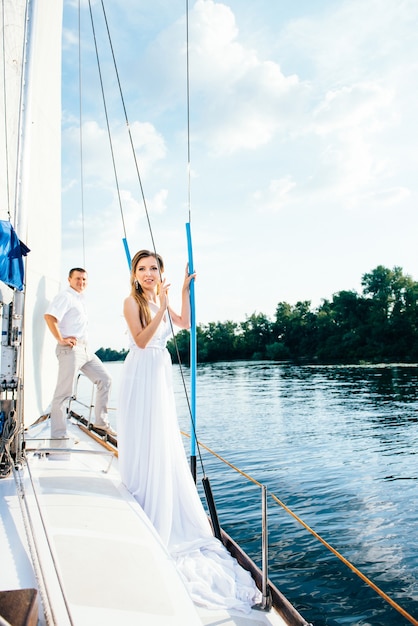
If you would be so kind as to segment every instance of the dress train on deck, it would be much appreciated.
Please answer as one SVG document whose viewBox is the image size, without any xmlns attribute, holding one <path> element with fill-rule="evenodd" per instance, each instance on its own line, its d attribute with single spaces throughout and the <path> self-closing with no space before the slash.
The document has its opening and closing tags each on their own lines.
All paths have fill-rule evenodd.
<svg viewBox="0 0 418 626">
<path fill-rule="evenodd" d="M 130 349 L 124 364 L 118 407 L 118 435 L 119 465 L 122 480 L 146 513 L 175 561 L 194 602 L 209 608 L 232 608 L 248 612 L 253 604 L 260 601 L 260 595 L 249 573 L 245 571 L 213 535 L 189 468 L 178 425 L 172 381 L 172 363 L 166 344 L 171 332 L 170 324 L 163 320 L 146 349 L 138 348 L 131 338 Z M 151 313 L 155 314 L 157 308 L 150 302 Z"/>
</svg>

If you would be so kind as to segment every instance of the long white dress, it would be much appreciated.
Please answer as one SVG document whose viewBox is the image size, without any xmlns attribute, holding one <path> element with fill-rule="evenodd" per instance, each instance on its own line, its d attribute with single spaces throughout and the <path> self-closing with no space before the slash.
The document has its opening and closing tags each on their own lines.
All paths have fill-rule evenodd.
<svg viewBox="0 0 418 626">
<path fill-rule="evenodd" d="M 260 600 L 260 595 L 249 573 L 242 569 L 225 548 L 213 535 L 189 468 L 178 425 L 172 382 L 172 363 L 166 344 L 171 331 L 169 321 L 163 320 L 154 336 L 145 349 L 137 347 L 131 338 L 129 352 L 125 360 L 119 397 L 117 429 L 118 435 L 119 465 L 122 480 L 146 513 L 173 557 L 194 601 L 209 608 L 233 608 L 247 612 L 253 604 Z M 158 308 L 150 303 L 151 312 L 154 316 Z"/>
</svg>

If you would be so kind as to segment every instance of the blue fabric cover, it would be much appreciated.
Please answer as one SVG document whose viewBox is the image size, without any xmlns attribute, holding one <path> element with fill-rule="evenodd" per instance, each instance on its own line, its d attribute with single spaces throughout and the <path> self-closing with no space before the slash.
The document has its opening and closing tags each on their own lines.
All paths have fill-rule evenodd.
<svg viewBox="0 0 418 626">
<path fill-rule="evenodd" d="M 30 250 L 25 244 L 20 241 L 10 222 L 2 220 L 0 220 L 0 279 L 10 287 L 13 287 L 22 292 L 24 285 L 24 267 L 22 257 L 27 255 Z"/>
</svg>

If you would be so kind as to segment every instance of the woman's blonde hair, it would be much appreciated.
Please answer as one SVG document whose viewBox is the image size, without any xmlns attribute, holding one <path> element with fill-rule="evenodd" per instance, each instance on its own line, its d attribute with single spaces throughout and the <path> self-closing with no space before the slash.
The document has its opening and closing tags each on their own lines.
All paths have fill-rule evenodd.
<svg viewBox="0 0 418 626">
<path fill-rule="evenodd" d="M 142 259 L 152 257 L 156 259 L 160 274 L 164 271 L 164 265 L 162 257 L 155 252 L 143 249 L 137 252 L 134 256 L 131 263 L 131 274 L 130 278 L 131 286 L 131 294 L 138 304 L 140 323 L 144 329 L 151 321 L 151 315 L 148 300 L 145 296 L 141 286 L 136 279 L 136 270 L 139 263 Z"/>
</svg>

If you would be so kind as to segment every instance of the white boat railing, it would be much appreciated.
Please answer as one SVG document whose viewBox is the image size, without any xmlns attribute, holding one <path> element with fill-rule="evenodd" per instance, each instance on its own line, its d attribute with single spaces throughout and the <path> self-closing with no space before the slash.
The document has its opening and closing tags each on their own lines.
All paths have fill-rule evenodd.
<svg viewBox="0 0 418 626">
<path fill-rule="evenodd" d="M 87 409 L 87 414 L 83 412 L 82 417 L 85 417 L 86 426 L 90 429 L 94 422 L 94 412 L 95 402 L 96 386 L 81 372 L 79 372 L 75 380 L 73 392 L 68 407 L 68 415 L 72 412 L 78 415 L 78 411 L 71 409 L 75 403 L 79 407 L 83 407 L 83 409 Z M 90 402 L 88 403 L 80 397 L 79 390 L 80 381 L 84 381 L 91 384 Z M 108 407 L 108 412 L 116 412 L 116 407 Z"/>
</svg>

